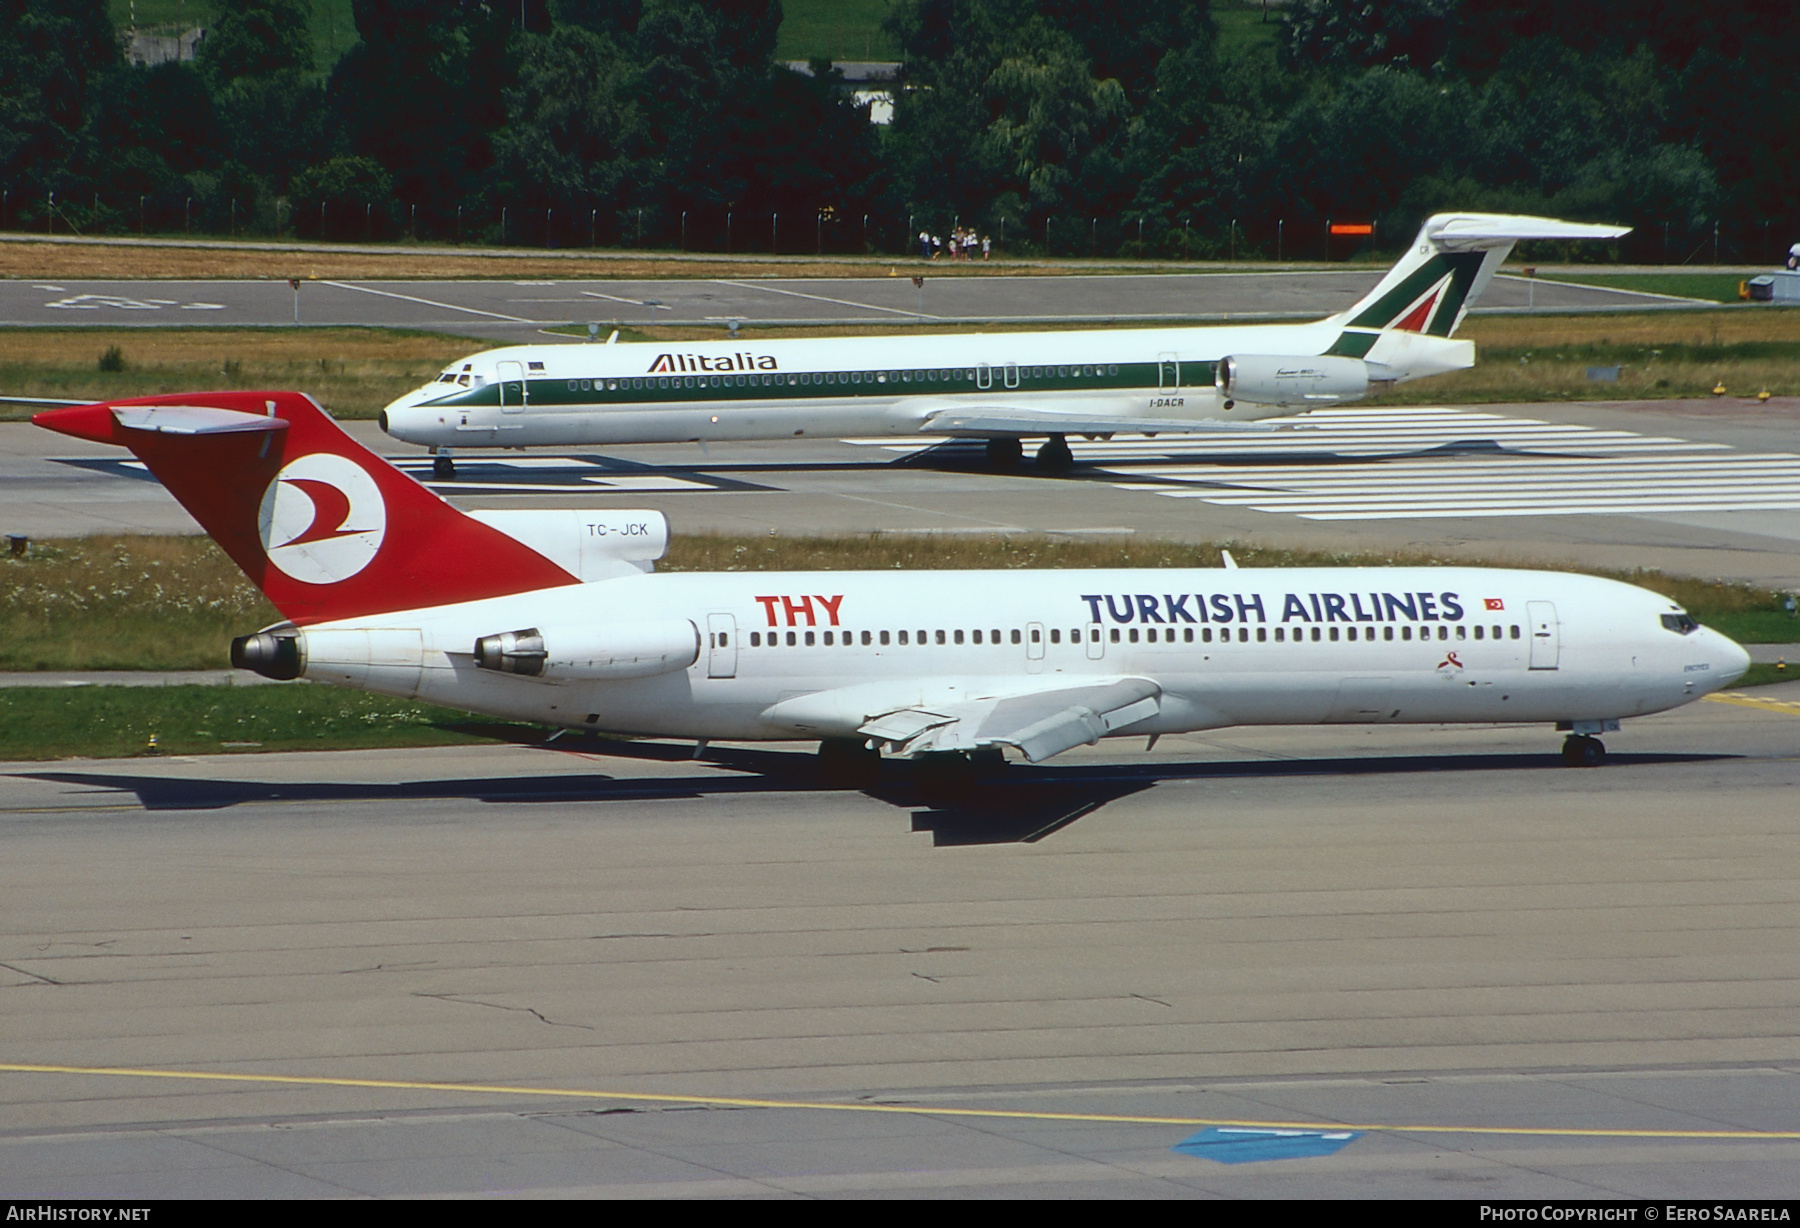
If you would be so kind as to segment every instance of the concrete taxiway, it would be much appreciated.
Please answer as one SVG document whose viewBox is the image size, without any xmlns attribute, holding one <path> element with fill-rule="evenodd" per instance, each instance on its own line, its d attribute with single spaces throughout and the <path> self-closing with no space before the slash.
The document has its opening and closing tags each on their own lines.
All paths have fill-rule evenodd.
<svg viewBox="0 0 1800 1228">
<path fill-rule="evenodd" d="M 0 1035 L 0 1189 L 12 1196 L 555 1194 L 805 1196 L 892 1194 L 1770 1197 L 1789 1193 L 1800 1150 L 1800 927 L 1798 685 L 1633 722 L 1599 771 L 1562 768 L 1548 728 L 1235 730 L 1078 752 L 949 806 L 927 806 L 899 773 L 866 794 L 814 788 L 804 747 L 722 747 L 695 763 L 686 747 L 646 744 L 0 765 Z M 1256 1129 L 1312 1122 L 1361 1134 L 1335 1155 L 1226 1166 L 1169 1149 L 1211 1122 Z"/>
<path fill-rule="evenodd" d="M 305 281 L 296 295 L 285 281 L 0 281 L 0 327 L 145 326 L 386 326 L 442 331 L 493 341 L 524 341 L 546 327 L 575 323 L 711 325 L 929 323 L 1091 323 L 1315 318 L 1350 306 L 1377 283 L 1385 268 L 1144 275 L 1116 274 L 1043 277 L 935 276 L 929 267 L 896 266 L 896 276 L 843 279 L 780 278 L 652 280 Z M 1503 275 L 1493 280 L 1477 311 L 1603 311 L 1714 307 L 1706 302 Z M 913 274 L 927 278 L 923 288 L 912 285 Z"/>
<path fill-rule="evenodd" d="M 1068 477 L 990 473 L 976 445 L 910 440 L 812 441 L 628 447 L 581 453 L 463 453 L 455 480 L 431 485 L 464 507 L 654 507 L 666 512 L 676 533 L 1101 534 L 1375 553 L 1403 550 L 1448 559 L 1571 564 L 1621 571 L 1645 568 L 1800 589 L 1800 402 L 1780 397 L 1765 404 L 1740 400 L 1617 402 L 1430 408 L 1351 407 L 1299 416 L 1276 432 L 1073 443 L 1078 466 Z M 47 537 L 103 532 L 195 532 L 193 520 L 123 452 L 15 423 L 0 425 L 0 532 Z M 365 421 L 347 427 L 370 448 L 393 455 L 431 482 L 424 450 L 397 445 Z"/>
</svg>

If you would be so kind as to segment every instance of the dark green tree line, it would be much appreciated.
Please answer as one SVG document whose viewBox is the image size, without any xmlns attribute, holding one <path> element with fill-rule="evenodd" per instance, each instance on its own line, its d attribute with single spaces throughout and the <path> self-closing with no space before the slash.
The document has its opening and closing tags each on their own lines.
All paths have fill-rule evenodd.
<svg viewBox="0 0 1800 1228">
<path fill-rule="evenodd" d="M 896 0 L 888 26 L 905 52 L 892 125 L 876 126 L 828 64 L 797 73 L 773 59 L 783 11 L 772 0 L 354 0 L 358 43 L 334 64 L 314 64 L 309 0 L 220 0 L 196 61 L 146 68 L 127 64 L 102 0 L 0 0 L 0 225 L 54 230 L 251 229 L 340 238 L 419 236 L 552 244 L 646 244 L 769 250 L 900 248 L 919 230 L 971 225 L 1017 248 L 1200 254 L 1251 250 L 1316 255 L 1326 219 L 1370 220 L 1396 238 L 1435 208 L 1480 207 L 1623 221 L 1643 229 L 1626 254 L 1680 259 L 1717 224 L 1746 257 L 1760 226 L 1800 226 L 1788 137 L 1800 124 L 1800 90 L 1776 53 L 1800 36 L 1800 6 L 1769 0 L 1721 6 L 1686 0 L 1294 0 L 1273 40 L 1224 52 L 1208 0 L 1139 0 L 1127 13 L 1101 0 Z"/>
</svg>

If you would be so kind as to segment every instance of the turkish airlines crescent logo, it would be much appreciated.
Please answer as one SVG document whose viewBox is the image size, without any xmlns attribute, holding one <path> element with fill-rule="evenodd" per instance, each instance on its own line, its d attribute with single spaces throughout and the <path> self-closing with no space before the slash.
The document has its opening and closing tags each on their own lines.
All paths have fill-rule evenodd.
<svg viewBox="0 0 1800 1228">
<path fill-rule="evenodd" d="M 385 536 L 386 505 L 372 476 L 353 460 L 330 453 L 313 453 L 286 464 L 266 490 L 259 509 L 259 534 L 269 561 L 284 574 L 298 582 L 323 585 L 341 582 L 361 572 L 375 558 Z"/>
</svg>

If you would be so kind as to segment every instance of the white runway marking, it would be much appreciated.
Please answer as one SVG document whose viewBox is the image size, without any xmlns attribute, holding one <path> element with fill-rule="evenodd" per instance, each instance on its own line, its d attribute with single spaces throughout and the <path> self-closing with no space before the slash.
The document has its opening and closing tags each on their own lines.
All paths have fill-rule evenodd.
<svg viewBox="0 0 1800 1228">
<path fill-rule="evenodd" d="M 349 290 L 461 312 L 521 323 L 534 322 L 524 317 L 451 304 L 416 296 L 383 290 L 347 282 L 328 281 L 321 284 Z"/>
<path fill-rule="evenodd" d="M 913 318 L 937 320 L 941 317 L 918 311 L 900 309 L 809 293 L 763 284 L 728 281 L 719 281 L 715 284 L 725 285 L 742 290 L 754 290 L 812 300 L 869 311 L 880 311 Z"/>
<path fill-rule="evenodd" d="M 1398 407 L 1317 409 L 1285 421 L 1295 428 L 1261 436 L 1117 437 L 1109 441 L 1069 440 L 1077 461 L 1118 477 L 1121 488 L 1322 521 L 1507 516 L 1668 514 L 1800 509 L 1800 454 L 1738 452 L 1726 445 L 1445 408 Z M 854 441 L 907 452 L 920 451 L 920 444 L 871 439 Z"/>
</svg>

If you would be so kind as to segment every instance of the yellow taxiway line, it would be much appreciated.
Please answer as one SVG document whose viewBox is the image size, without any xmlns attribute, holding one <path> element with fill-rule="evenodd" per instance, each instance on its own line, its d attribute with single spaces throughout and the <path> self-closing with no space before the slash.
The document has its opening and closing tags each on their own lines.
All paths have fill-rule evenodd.
<svg viewBox="0 0 1800 1228">
<path fill-rule="evenodd" d="M 552 1088 L 409 1080 L 237 1073 L 207 1071 L 0 1063 L 0 1072 L 96 1076 L 295 1086 L 396 1090 L 748 1108 L 895 1114 L 914 1116 L 1287 1130 L 1636 1139 L 1800 1141 L 1800 1131 L 1692 1130 L 1281 1121 L 1062 1112 L 848 1102 L 817 1101 Z"/>
<path fill-rule="evenodd" d="M 1761 697 L 1739 692 L 1722 692 L 1704 696 L 1707 701 L 1731 704 L 1787 715 L 1800 715 L 1800 701 L 1780 700 Z"/>
</svg>

